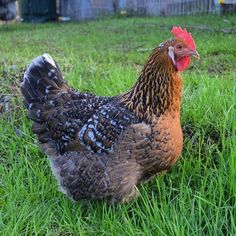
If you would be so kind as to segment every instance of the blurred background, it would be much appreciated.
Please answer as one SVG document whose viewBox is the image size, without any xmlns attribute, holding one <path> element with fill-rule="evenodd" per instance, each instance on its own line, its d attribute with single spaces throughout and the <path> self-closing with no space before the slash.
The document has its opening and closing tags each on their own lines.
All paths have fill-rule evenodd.
<svg viewBox="0 0 236 236">
<path fill-rule="evenodd" d="M 87 20 L 102 17 L 109 15 L 132 16 L 162 16 L 185 15 L 190 15 L 202 13 L 223 14 L 232 13 L 236 11 L 236 0 L 168 0 L 164 1 L 160 0 L 40 0 L 21 0 L 17 1 L 11 0 L 0 0 L 0 19 L 3 21 L 15 20 L 27 22 L 36 22 L 54 21 Z"/>
</svg>

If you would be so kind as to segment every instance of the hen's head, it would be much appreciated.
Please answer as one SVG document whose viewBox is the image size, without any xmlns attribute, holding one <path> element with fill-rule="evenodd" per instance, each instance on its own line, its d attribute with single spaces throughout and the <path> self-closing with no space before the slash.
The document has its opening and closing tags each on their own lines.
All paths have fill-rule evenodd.
<svg viewBox="0 0 236 236">
<path fill-rule="evenodd" d="M 169 57 L 172 61 L 173 63 L 176 67 L 178 71 L 184 71 L 188 66 L 192 57 L 199 59 L 200 57 L 197 51 L 196 50 L 196 46 L 193 38 L 192 37 L 191 33 L 188 33 L 186 29 L 181 29 L 183 28 L 179 27 L 174 26 L 171 31 L 174 36 L 174 38 L 165 42 L 165 48 Z"/>
</svg>

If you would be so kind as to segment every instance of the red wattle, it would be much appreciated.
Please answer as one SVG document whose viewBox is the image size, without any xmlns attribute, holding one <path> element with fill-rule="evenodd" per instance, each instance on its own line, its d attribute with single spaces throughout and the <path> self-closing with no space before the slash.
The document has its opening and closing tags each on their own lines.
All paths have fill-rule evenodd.
<svg viewBox="0 0 236 236">
<path fill-rule="evenodd" d="M 187 68 L 190 63 L 191 60 L 190 57 L 184 57 L 180 59 L 176 62 L 176 66 L 178 70 L 179 71 L 183 71 Z"/>
</svg>

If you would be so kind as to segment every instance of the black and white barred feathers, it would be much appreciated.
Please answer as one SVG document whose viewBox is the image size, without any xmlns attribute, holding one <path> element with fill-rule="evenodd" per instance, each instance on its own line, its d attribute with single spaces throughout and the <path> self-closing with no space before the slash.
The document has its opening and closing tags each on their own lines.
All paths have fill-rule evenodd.
<svg viewBox="0 0 236 236">
<path fill-rule="evenodd" d="M 24 102 L 28 110 L 28 117 L 33 120 L 33 132 L 38 135 L 38 139 L 47 154 L 58 153 L 62 154 L 68 151 L 82 151 L 87 150 L 95 153 L 110 152 L 114 143 L 128 125 L 139 122 L 135 115 L 124 107 L 120 106 L 116 97 L 102 97 L 87 93 L 76 92 L 69 87 L 63 78 L 57 63 L 47 53 L 34 59 L 25 74 L 24 79 L 21 85 L 21 90 L 24 97 Z"/>
</svg>

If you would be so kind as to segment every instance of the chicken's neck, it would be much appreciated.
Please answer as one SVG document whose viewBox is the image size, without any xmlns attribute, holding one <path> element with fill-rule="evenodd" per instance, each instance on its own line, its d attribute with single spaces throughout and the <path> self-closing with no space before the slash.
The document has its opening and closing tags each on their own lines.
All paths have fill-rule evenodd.
<svg viewBox="0 0 236 236">
<path fill-rule="evenodd" d="M 168 109 L 171 112 L 173 117 L 179 116 L 180 108 L 180 103 L 182 88 L 182 80 L 180 74 L 173 66 L 171 61 L 164 55 L 160 55 L 160 52 L 156 49 L 149 58 L 143 69 L 141 74 L 138 80 L 132 89 L 120 97 L 123 104 L 130 110 L 134 111 L 139 118 L 149 122 L 151 121 L 153 117 L 158 117 L 165 113 Z"/>
</svg>

